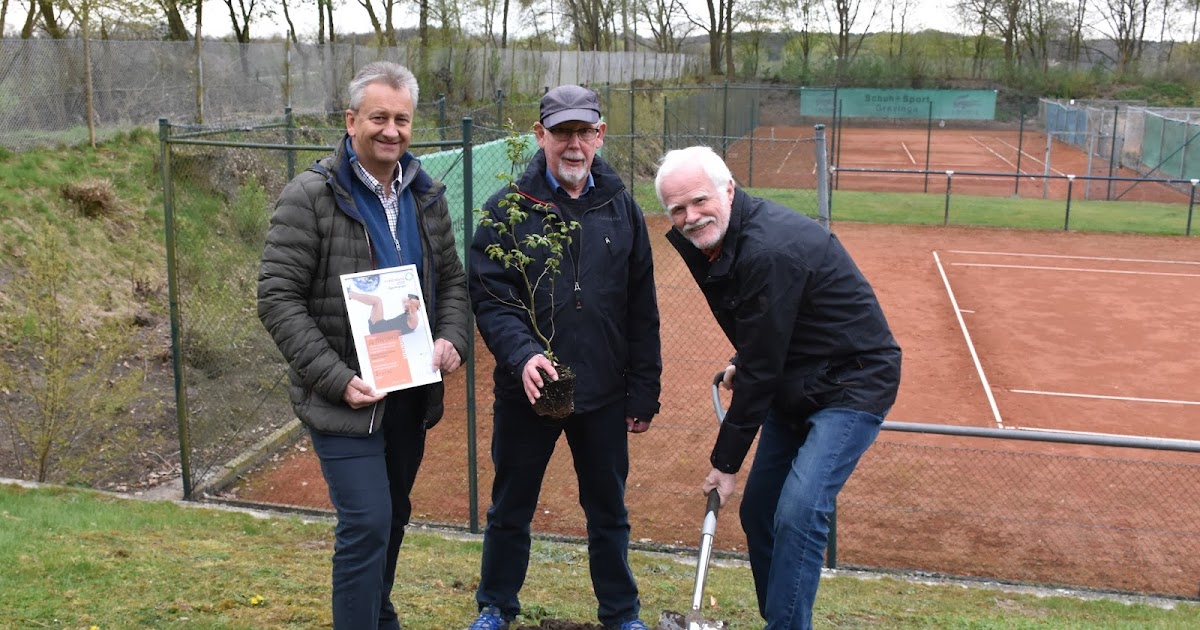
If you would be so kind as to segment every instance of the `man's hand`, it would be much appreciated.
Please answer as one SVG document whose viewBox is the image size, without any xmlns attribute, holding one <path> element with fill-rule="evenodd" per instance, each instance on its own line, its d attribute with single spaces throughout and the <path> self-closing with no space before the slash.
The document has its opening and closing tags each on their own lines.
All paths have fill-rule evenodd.
<svg viewBox="0 0 1200 630">
<path fill-rule="evenodd" d="M 545 385 L 538 368 L 544 370 L 551 380 L 558 380 L 558 374 L 549 360 L 544 354 L 536 354 L 528 360 L 522 370 L 522 381 L 524 390 L 531 405 L 541 396 L 540 389 Z"/>
<path fill-rule="evenodd" d="M 728 390 L 733 390 L 733 381 L 736 371 L 736 367 L 730 363 L 725 370 L 721 383 L 724 388 Z"/>
<path fill-rule="evenodd" d="M 377 392 L 369 385 L 358 376 L 354 376 L 347 385 L 343 395 L 343 399 L 352 409 L 359 409 L 375 403 L 384 398 L 386 394 Z"/>
<path fill-rule="evenodd" d="M 447 374 L 452 372 L 462 365 L 460 356 L 452 343 L 443 338 L 439 338 L 434 341 L 433 354 L 433 368 Z"/>
<path fill-rule="evenodd" d="M 625 420 L 627 427 L 627 431 L 630 433 L 642 433 L 646 431 L 650 428 L 650 421 L 638 419 L 628 415 Z"/>
<path fill-rule="evenodd" d="M 727 500 L 732 497 L 736 490 L 736 474 L 732 473 L 725 473 L 713 467 L 702 485 L 702 491 L 705 496 L 713 489 L 716 489 L 720 498 L 720 503 L 723 507 Z"/>
</svg>

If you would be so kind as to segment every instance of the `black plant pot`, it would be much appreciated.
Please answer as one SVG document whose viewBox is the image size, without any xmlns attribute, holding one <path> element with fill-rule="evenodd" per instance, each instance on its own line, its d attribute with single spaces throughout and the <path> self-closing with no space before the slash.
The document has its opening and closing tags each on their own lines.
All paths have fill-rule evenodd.
<svg viewBox="0 0 1200 630">
<path fill-rule="evenodd" d="M 551 380 L 546 373 L 542 371 L 543 383 L 541 395 L 533 405 L 533 410 L 539 415 L 557 419 L 562 419 L 572 414 L 574 409 L 574 394 L 576 377 L 572 370 L 568 367 L 556 364 L 555 368 L 558 374 L 558 380 Z"/>
</svg>

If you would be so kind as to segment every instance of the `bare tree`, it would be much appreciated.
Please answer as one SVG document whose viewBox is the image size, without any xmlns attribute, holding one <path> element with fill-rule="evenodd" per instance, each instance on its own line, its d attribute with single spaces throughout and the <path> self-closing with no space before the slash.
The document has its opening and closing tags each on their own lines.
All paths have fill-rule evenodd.
<svg viewBox="0 0 1200 630">
<path fill-rule="evenodd" d="M 1021 40 L 1031 62 L 1044 71 L 1049 67 L 1051 43 L 1062 38 L 1066 32 L 1067 15 L 1070 10 L 1065 3 L 1048 0 L 1027 0 L 1026 8 L 1022 13 L 1018 23 Z"/>
<path fill-rule="evenodd" d="M 906 24 L 909 11 L 912 5 L 912 0 L 889 0 L 889 34 L 888 53 L 889 57 L 900 58 L 904 57 L 904 47 L 907 34 L 906 29 Z"/>
<path fill-rule="evenodd" d="M 998 28 L 999 21 L 993 18 L 999 11 L 999 4 L 1008 0 L 962 0 L 955 5 L 955 9 L 962 18 L 964 24 L 974 24 L 974 34 L 972 40 L 972 68 L 973 76 L 977 77 L 981 76 L 985 60 L 989 53 L 994 34 Z"/>
<path fill-rule="evenodd" d="M 564 17 L 571 24 L 573 39 L 577 49 L 581 51 L 594 51 L 611 49 L 613 29 L 609 28 L 607 24 L 611 18 L 614 7 L 603 0 L 564 0 L 565 6 Z"/>
<path fill-rule="evenodd" d="M 66 27 L 60 23 L 60 16 L 56 11 L 55 3 L 51 0 L 33 0 L 36 4 L 41 23 L 47 35 L 54 39 L 62 39 L 66 37 L 67 33 Z"/>
<path fill-rule="evenodd" d="M 385 36 L 383 30 L 383 25 L 376 13 L 372 0 L 356 0 L 356 2 L 366 10 L 369 19 L 377 40 L 381 42 L 385 41 Z M 381 0 L 384 2 L 390 2 L 393 0 Z"/>
<path fill-rule="evenodd" d="M 1067 60 L 1073 64 L 1077 64 L 1081 56 L 1083 44 L 1083 29 L 1087 0 L 1074 0 L 1075 3 L 1073 7 L 1068 26 L 1067 47 L 1066 56 Z"/>
<path fill-rule="evenodd" d="M 1145 45 L 1144 34 L 1150 7 L 1152 0 L 1099 0 L 1097 8 L 1101 14 L 1101 19 L 1108 29 L 1098 25 L 1096 28 L 1110 37 L 1116 48 L 1115 65 L 1123 71 L 1140 60 Z"/>
<path fill-rule="evenodd" d="M 860 14 L 863 9 L 863 0 L 833 0 L 830 12 L 833 23 L 831 48 L 836 56 L 836 73 L 839 78 L 843 77 L 848 66 L 858 53 L 874 19 L 878 12 L 878 4 L 872 2 L 869 9 L 869 14 L 861 25 L 861 31 L 856 37 L 852 32 L 855 26 L 860 24 Z"/>
<path fill-rule="evenodd" d="M 288 39 L 294 44 L 298 44 L 296 29 L 290 14 L 288 0 L 280 0 L 284 18 L 288 28 L 287 35 Z"/>
<path fill-rule="evenodd" d="M 262 7 L 258 4 L 258 0 L 223 0 L 229 12 L 232 27 L 236 41 L 242 44 L 247 44 L 251 42 L 250 30 L 254 19 L 259 16 Z"/>
<path fill-rule="evenodd" d="M 681 17 L 685 15 L 681 2 L 677 0 L 642 0 L 636 7 L 649 29 L 656 51 L 672 53 L 680 51 L 682 40 L 690 30 L 680 22 Z"/>
<path fill-rule="evenodd" d="M 20 37 L 23 39 L 31 39 L 36 24 L 37 8 L 37 3 L 31 0 L 29 4 L 29 9 L 27 13 L 26 20 L 22 27 Z"/>
<path fill-rule="evenodd" d="M 155 4 L 159 7 L 166 21 L 167 29 L 166 39 L 176 41 L 187 41 L 193 38 L 185 26 L 182 15 L 186 12 L 195 4 L 203 4 L 195 0 L 155 0 Z"/>
</svg>

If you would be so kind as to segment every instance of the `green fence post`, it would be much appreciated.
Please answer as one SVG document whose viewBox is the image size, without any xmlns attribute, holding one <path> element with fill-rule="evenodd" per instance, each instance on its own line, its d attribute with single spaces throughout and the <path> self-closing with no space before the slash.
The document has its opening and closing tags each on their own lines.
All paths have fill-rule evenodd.
<svg viewBox="0 0 1200 630">
<path fill-rule="evenodd" d="M 1021 173 L 1020 166 L 1023 153 L 1024 124 L 1025 120 L 1025 105 L 1022 101 L 1019 107 L 1019 122 L 1018 149 L 1016 160 L 1016 173 L 1014 191 L 1014 197 L 1019 196 L 1020 175 Z"/>
<path fill-rule="evenodd" d="M 446 115 L 446 101 L 444 93 L 438 93 L 437 97 L 438 109 L 438 124 L 441 140 L 446 140 L 446 130 L 447 126 Z"/>
<path fill-rule="evenodd" d="M 927 135 L 927 143 L 925 165 L 924 188 L 923 192 L 928 193 L 928 183 L 930 162 L 932 125 L 933 109 L 933 102 L 931 99 L 928 104 Z"/>
<path fill-rule="evenodd" d="M 1069 225 L 1069 220 L 1073 186 L 1075 175 L 1069 173 L 1066 177 L 1068 182 L 1068 186 L 1063 231 L 1068 231 Z"/>
<path fill-rule="evenodd" d="M 629 90 L 630 97 L 629 130 L 629 177 L 628 184 L 632 193 L 636 169 L 635 168 L 634 139 L 636 133 L 635 110 L 635 90 L 631 83 Z"/>
<path fill-rule="evenodd" d="M 294 119 L 292 107 L 288 106 L 284 109 L 285 123 L 285 132 L 286 144 L 290 145 L 294 145 Z M 287 171 L 288 182 L 295 177 L 295 152 L 291 150 L 286 151 Z"/>
<path fill-rule="evenodd" d="M 825 566 L 834 570 L 837 566 L 837 502 L 835 496 L 833 507 L 830 513 L 829 522 L 829 533 L 827 545 Z"/>
<path fill-rule="evenodd" d="M 1189 193 L 1189 204 L 1188 213 L 1185 231 L 1185 236 L 1190 236 L 1195 199 L 1195 193 L 1197 185 L 1200 181 L 1200 179 L 1190 179 L 1191 187 Z"/>
<path fill-rule="evenodd" d="M 948 221 L 950 204 L 952 183 L 953 170 L 947 170 L 946 173 L 947 178 L 946 187 L 944 211 L 944 215 L 943 226 L 948 226 Z"/>
<path fill-rule="evenodd" d="M 1107 185 L 1106 200 L 1112 200 L 1112 181 L 1116 160 L 1118 159 L 1117 155 L 1116 138 L 1119 110 L 1119 106 L 1114 106 L 1113 128 L 1110 145 L 1109 178 Z"/>
<path fill-rule="evenodd" d="M 722 159 L 726 158 L 728 138 L 728 121 L 729 99 L 729 83 L 727 79 L 724 83 L 723 96 L 722 126 L 721 143 L 722 150 L 721 155 Z"/>
<path fill-rule="evenodd" d="M 166 118 L 159 118 L 160 157 L 163 192 L 165 247 L 167 267 L 169 314 L 171 326 L 171 348 L 175 390 L 176 412 L 180 448 L 181 474 L 184 500 L 191 500 L 193 489 L 190 458 L 190 434 L 188 422 L 186 391 L 182 359 L 180 314 L 179 309 L 179 291 L 177 273 L 173 208 L 173 189 L 171 171 L 171 153 L 169 143 L 170 126 Z"/>
<path fill-rule="evenodd" d="M 749 148 L 747 178 L 747 187 L 753 187 L 753 173 L 754 151 L 754 140 L 758 117 L 758 107 L 756 106 L 751 113 L 749 140 Z M 756 98 L 754 103 L 757 105 L 760 99 Z"/>
<path fill-rule="evenodd" d="M 464 362 L 466 369 L 466 418 L 467 438 L 469 513 L 469 532 L 479 533 L 478 471 L 476 441 L 475 357 L 475 326 L 473 312 L 467 309 L 469 335 L 466 355 Z M 473 235 L 473 188 L 472 117 L 463 117 L 462 124 L 463 195 L 463 232 L 464 254 L 462 263 L 466 277 L 470 277 L 469 254 L 469 244 Z"/>
</svg>

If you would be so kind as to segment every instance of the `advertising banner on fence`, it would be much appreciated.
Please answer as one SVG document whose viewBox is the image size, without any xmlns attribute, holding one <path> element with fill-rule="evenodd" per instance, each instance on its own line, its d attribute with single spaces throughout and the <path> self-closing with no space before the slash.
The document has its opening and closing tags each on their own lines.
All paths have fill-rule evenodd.
<svg viewBox="0 0 1200 630">
<path fill-rule="evenodd" d="M 835 98 L 839 117 L 903 118 L 951 120 L 991 120 L 995 118 L 996 90 L 927 90 L 905 89 L 841 88 L 801 88 L 800 107 L 802 116 L 831 117 L 834 113 Z"/>
</svg>

